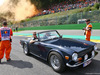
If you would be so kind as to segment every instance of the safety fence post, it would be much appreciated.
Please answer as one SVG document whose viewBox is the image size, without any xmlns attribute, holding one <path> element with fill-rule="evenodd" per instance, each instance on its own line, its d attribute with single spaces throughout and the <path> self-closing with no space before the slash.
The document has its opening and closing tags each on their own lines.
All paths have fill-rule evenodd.
<svg viewBox="0 0 100 75">
<path fill-rule="evenodd" d="M 56 26 L 58 24 L 57 21 L 57 15 L 56 18 Z"/>
</svg>

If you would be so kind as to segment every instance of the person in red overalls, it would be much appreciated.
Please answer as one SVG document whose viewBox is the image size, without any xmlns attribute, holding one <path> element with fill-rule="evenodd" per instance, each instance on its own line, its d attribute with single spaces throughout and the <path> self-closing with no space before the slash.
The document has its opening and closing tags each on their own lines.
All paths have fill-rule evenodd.
<svg viewBox="0 0 100 75">
<path fill-rule="evenodd" d="M 92 24 L 90 23 L 90 19 L 87 19 L 86 22 L 86 28 L 82 29 L 85 30 L 85 36 L 87 41 L 90 41 L 91 34 L 92 28 Z"/>
<path fill-rule="evenodd" d="M 11 60 L 10 56 L 11 48 L 11 37 L 13 34 L 12 29 L 8 27 L 7 26 L 7 22 L 5 20 L 3 23 L 3 27 L 0 28 L 0 42 L 1 40 L 0 45 L 0 62 L 1 64 L 1 60 L 4 56 L 4 52 L 5 52 L 5 56 L 7 61 L 10 61 Z"/>
</svg>

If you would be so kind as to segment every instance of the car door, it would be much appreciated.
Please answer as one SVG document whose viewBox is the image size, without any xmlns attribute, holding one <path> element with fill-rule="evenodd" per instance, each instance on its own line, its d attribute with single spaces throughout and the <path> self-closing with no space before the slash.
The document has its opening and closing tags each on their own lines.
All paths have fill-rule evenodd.
<svg viewBox="0 0 100 75">
<path fill-rule="evenodd" d="M 38 47 L 39 43 L 40 42 L 33 42 L 35 43 L 31 43 L 30 46 L 30 52 L 33 54 L 40 56 L 40 51 Z"/>
</svg>

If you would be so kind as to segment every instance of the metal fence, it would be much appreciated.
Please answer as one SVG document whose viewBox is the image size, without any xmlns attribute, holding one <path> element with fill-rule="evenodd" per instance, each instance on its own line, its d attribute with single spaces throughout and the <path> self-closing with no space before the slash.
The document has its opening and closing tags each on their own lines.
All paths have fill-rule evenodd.
<svg viewBox="0 0 100 75">
<path fill-rule="evenodd" d="M 19 27 L 19 28 L 28 27 L 34 27 L 43 26 L 56 25 L 62 25 L 67 24 L 65 25 L 70 24 L 77 24 L 77 21 L 80 19 L 90 19 L 92 23 L 99 23 L 100 21 L 100 10 L 98 10 L 96 11 L 82 12 L 70 15 L 64 15 L 59 17 L 55 16 L 57 17 L 43 19 L 30 21 L 22 23 L 12 25 L 8 25 L 12 28 Z"/>
</svg>

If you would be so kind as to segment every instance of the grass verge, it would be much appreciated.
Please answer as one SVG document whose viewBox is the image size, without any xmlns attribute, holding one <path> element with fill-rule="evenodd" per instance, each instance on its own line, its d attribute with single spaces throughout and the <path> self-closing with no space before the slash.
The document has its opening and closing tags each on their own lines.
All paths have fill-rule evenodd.
<svg viewBox="0 0 100 75">
<path fill-rule="evenodd" d="M 35 27 L 31 27 L 19 28 L 19 31 L 26 30 L 80 30 L 84 28 L 82 27 L 86 27 L 86 24 L 66 24 L 64 25 L 59 25 L 45 26 Z M 100 23 L 92 23 L 93 27 L 93 29 L 100 29 Z"/>
</svg>

